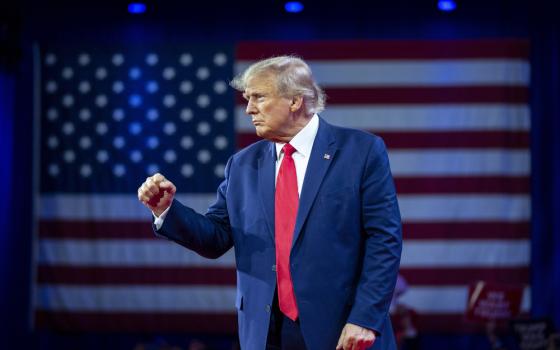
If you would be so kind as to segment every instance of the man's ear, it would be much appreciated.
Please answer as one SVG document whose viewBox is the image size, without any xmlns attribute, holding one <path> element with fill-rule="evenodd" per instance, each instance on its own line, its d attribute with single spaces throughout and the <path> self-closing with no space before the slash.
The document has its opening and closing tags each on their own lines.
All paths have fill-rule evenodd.
<svg viewBox="0 0 560 350">
<path fill-rule="evenodd" d="M 292 99 L 290 107 L 290 111 L 293 112 L 295 112 L 302 108 L 303 104 L 303 96 L 294 96 Z"/>
</svg>

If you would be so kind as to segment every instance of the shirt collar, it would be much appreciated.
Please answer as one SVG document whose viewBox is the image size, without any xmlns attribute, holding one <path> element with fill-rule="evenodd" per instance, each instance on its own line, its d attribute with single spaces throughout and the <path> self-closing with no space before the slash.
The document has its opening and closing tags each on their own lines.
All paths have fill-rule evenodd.
<svg viewBox="0 0 560 350">
<path fill-rule="evenodd" d="M 313 144 L 318 131 L 319 123 L 319 119 L 317 114 L 314 114 L 306 126 L 299 131 L 292 139 L 289 143 L 301 154 L 305 157 L 309 157 L 310 156 Z M 285 143 L 275 143 L 277 159 L 280 159 L 281 150 Z"/>
</svg>

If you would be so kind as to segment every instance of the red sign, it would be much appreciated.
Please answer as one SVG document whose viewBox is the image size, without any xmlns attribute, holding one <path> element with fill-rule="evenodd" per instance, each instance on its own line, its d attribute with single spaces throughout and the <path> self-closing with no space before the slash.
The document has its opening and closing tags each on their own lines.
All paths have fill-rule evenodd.
<svg viewBox="0 0 560 350">
<path fill-rule="evenodd" d="M 513 286 L 480 281 L 470 286 L 469 291 L 468 303 L 466 313 L 467 319 L 477 322 L 484 322 L 510 319 L 520 314 L 521 303 L 523 292 L 523 285 Z"/>
</svg>

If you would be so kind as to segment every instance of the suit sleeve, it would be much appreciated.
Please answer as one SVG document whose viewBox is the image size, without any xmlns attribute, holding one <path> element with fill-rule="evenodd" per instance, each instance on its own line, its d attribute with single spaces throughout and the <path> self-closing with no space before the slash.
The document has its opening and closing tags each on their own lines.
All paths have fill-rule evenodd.
<svg viewBox="0 0 560 350">
<path fill-rule="evenodd" d="M 229 174 L 232 158 L 230 158 L 225 169 L 225 178 L 218 188 L 216 201 L 211 205 L 205 215 L 199 214 L 192 209 L 184 205 L 175 199 L 169 209 L 162 226 L 158 231 L 154 226 L 155 234 L 166 238 L 176 242 L 196 252 L 202 256 L 209 258 L 217 258 L 224 254 L 233 246 L 233 242 L 226 201 L 226 197 L 228 186 Z"/>
<path fill-rule="evenodd" d="M 402 238 L 401 221 L 395 188 L 384 143 L 380 138 L 376 137 L 375 141 L 369 152 L 363 172 L 361 190 L 362 206 L 361 210 L 362 230 L 365 245 L 362 272 L 357 286 L 355 298 L 348 322 L 382 333 L 387 317 L 398 273 L 402 246 Z"/>
</svg>

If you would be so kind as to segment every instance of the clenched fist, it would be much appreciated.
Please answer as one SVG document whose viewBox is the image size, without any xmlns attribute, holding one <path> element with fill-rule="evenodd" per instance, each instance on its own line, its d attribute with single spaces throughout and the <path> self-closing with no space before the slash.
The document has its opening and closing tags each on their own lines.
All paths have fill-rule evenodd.
<svg viewBox="0 0 560 350">
<path fill-rule="evenodd" d="M 138 188 L 138 199 L 154 213 L 158 217 L 170 206 L 176 192 L 176 188 L 174 184 L 165 178 L 165 177 L 157 172 L 154 176 L 148 177 L 144 183 Z"/>
<path fill-rule="evenodd" d="M 343 329 L 337 345 L 336 350 L 361 350 L 366 349 L 372 346 L 376 339 L 374 331 L 364 328 L 360 326 L 349 323 L 347 323 Z"/>
</svg>

